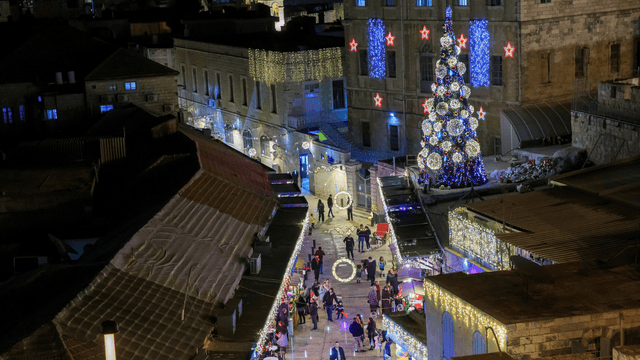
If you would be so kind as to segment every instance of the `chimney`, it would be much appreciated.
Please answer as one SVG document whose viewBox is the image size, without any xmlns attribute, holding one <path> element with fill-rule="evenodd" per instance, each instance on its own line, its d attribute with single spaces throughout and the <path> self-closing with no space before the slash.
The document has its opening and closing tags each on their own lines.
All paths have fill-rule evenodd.
<svg viewBox="0 0 640 360">
<path fill-rule="evenodd" d="M 70 84 L 75 84 L 75 72 L 73 71 L 68 71 L 68 80 Z"/>
<path fill-rule="evenodd" d="M 55 76 L 56 82 L 56 84 L 61 85 L 63 84 L 62 72 L 56 72 Z"/>
</svg>

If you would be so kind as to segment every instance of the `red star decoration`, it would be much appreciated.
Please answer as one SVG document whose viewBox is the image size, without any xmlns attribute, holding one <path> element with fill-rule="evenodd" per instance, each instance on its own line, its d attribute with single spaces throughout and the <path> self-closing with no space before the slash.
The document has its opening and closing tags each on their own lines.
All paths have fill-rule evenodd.
<svg viewBox="0 0 640 360">
<path fill-rule="evenodd" d="M 428 101 L 426 98 L 424 104 L 422 104 L 422 105 L 424 109 L 424 113 L 429 113 L 428 108 Z"/>
<path fill-rule="evenodd" d="M 429 36 L 430 30 L 426 29 L 426 24 L 420 32 L 422 36 L 422 39 L 429 40 Z"/>
<path fill-rule="evenodd" d="M 392 46 L 394 45 L 394 41 L 395 37 L 393 36 L 392 35 L 390 31 L 387 37 L 384 38 L 387 40 L 387 46 Z"/>
<path fill-rule="evenodd" d="M 507 47 L 504 47 L 505 53 L 505 57 L 512 57 L 513 59 L 513 53 L 515 49 L 509 42 Z"/>
<path fill-rule="evenodd" d="M 354 37 L 351 42 L 349 44 L 351 48 L 350 47 L 350 51 L 357 51 L 357 47 L 358 43 L 356 42 L 355 41 Z"/>
<path fill-rule="evenodd" d="M 485 114 L 486 114 L 483 110 L 482 106 L 481 106 L 479 111 L 477 111 L 479 119 L 485 120 Z"/>
<path fill-rule="evenodd" d="M 375 106 L 380 107 L 381 107 L 381 102 L 383 99 L 384 98 L 380 97 L 379 93 L 376 93 L 376 94 L 375 98 L 374 96 Z"/>
<path fill-rule="evenodd" d="M 464 36 L 462 33 L 459 39 L 457 39 L 458 45 L 461 48 L 466 48 L 466 44 L 468 40 L 468 38 L 464 38 Z"/>
</svg>

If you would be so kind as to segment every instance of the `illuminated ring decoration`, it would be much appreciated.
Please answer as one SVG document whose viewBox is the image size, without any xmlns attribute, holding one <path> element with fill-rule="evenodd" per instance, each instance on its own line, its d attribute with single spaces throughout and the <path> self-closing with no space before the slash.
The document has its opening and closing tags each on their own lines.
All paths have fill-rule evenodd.
<svg viewBox="0 0 640 360">
<path fill-rule="evenodd" d="M 248 152 L 251 157 L 255 156 L 257 153 L 257 152 L 255 148 L 250 148 Z"/>
<path fill-rule="evenodd" d="M 310 143 L 306 141 L 302 143 L 303 150 L 304 149 L 309 149 L 310 145 Z"/>
<path fill-rule="evenodd" d="M 332 273 L 335 279 L 341 282 L 349 282 L 353 280 L 356 274 L 356 265 L 349 259 L 343 257 L 334 262 L 334 263 L 332 267 Z M 342 263 L 346 263 L 351 265 L 352 269 L 351 275 L 346 279 L 338 277 L 337 273 L 336 272 L 337 266 Z"/>
<path fill-rule="evenodd" d="M 338 196 L 342 194 L 346 194 L 348 198 L 348 202 L 346 206 L 342 207 L 337 205 L 337 200 L 335 203 L 334 201 L 334 206 L 339 209 L 341 209 L 343 210 L 348 208 L 352 203 L 352 198 L 350 194 L 348 192 L 344 191 L 341 191 L 336 194 L 335 198 L 336 200 Z"/>
</svg>

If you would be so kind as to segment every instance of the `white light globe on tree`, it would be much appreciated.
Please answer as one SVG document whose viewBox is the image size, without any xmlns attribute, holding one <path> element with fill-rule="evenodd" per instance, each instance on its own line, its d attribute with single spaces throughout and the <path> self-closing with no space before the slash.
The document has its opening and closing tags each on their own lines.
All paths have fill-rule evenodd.
<svg viewBox="0 0 640 360">
<path fill-rule="evenodd" d="M 480 147 L 479 143 L 475 140 L 471 140 L 467 141 L 466 146 L 467 153 L 472 157 L 476 157 L 480 152 Z"/>
<path fill-rule="evenodd" d="M 447 131 L 453 136 L 457 136 L 461 135 L 464 131 L 464 124 L 461 120 L 457 119 L 452 119 L 447 125 Z"/>
<path fill-rule="evenodd" d="M 470 119 L 469 117 L 469 126 L 472 130 L 476 130 L 478 126 L 478 121 L 475 117 L 471 117 Z"/>
<path fill-rule="evenodd" d="M 442 157 L 437 153 L 432 153 L 428 156 L 427 161 L 427 166 L 432 170 L 439 170 L 442 165 Z"/>
</svg>

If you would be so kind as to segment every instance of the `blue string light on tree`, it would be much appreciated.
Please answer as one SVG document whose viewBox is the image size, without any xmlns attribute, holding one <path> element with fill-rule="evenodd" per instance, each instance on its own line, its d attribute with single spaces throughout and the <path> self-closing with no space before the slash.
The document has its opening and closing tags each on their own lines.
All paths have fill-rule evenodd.
<svg viewBox="0 0 640 360">
<path fill-rule="evenodd" d="M 490 86 L 489 70 L 490 58 L 490 37 L 487 27 L 488 21 L 483 19 L 470 21 L 470 30 L 469 34 L 470 44 L 470 54 L 471 82 L 473 87 Z"/>
<path fill-rule="evenodd" d="M 372 78 L 384 79 L 386 76 L 386 50 L 385 27 L 381 19 L 368 19 L 368 61 L 369 77 Z"/>
<path fill-rule="evenodd" d="M 440 59 L 436 62 L 433 99 L 426 100 L 425 106 L 429 116 L 422 122 L 423 138 L 421 142 L 423 148 L 419 155 L 418 165 L 426 172 L 426 167 L 435 173 L 436 185 L 449 186 L 453 188 L 484 184 L 487 180 L 476 131 L 478 124 L 477 118 L 473 117 L 474 109 L 468 100 L 471 90 L 465 85 L 463 76 L 466 70 L 465 64 L 459 61 L 460 48 L 456 44 L 456 39 L 453 29 L 451 18 L 451 10 L 448 6 L 446 21 L 444 27 L 444 34 L 440 40 L 441 46 Z"/>
</svg>

